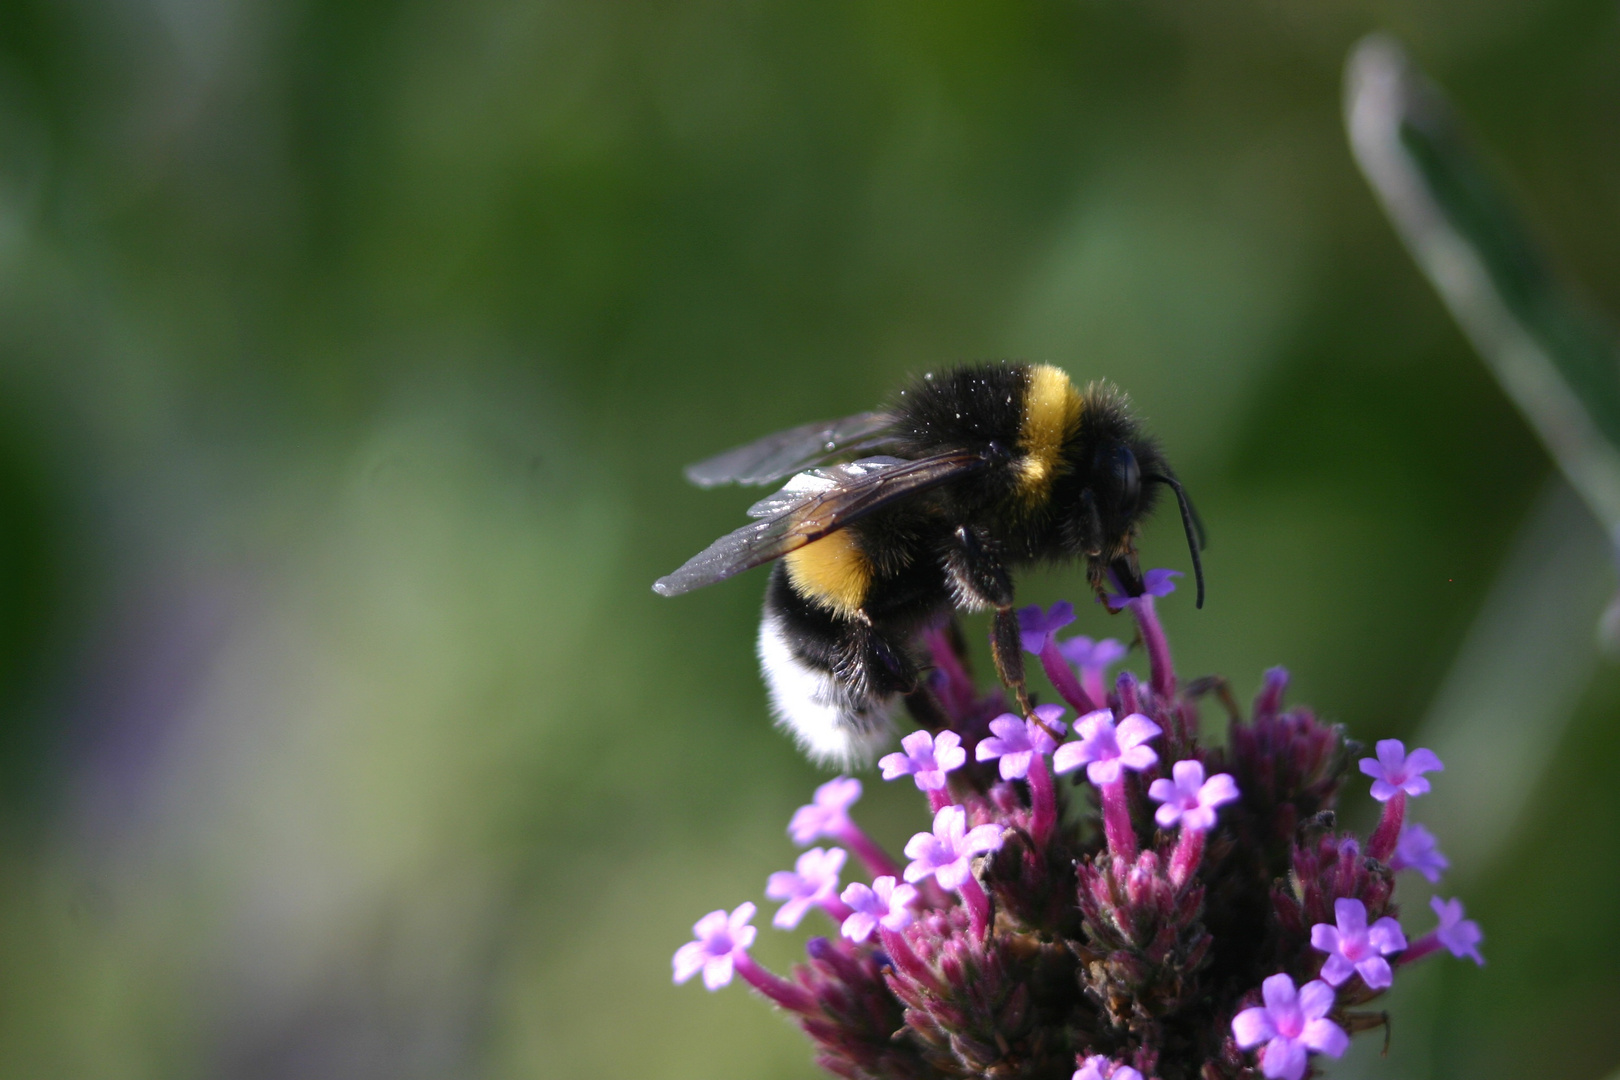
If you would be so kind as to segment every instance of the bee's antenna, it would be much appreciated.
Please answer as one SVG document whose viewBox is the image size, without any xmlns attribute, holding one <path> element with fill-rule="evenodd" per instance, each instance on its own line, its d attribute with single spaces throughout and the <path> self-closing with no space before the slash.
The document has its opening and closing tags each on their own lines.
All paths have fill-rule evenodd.
<svg viewBox="0 0 1620 1080">
<path fill-rule="evenodd" d="M 1201 609 L 1204 601 L 1205 589 L 1200 553 L 1205 541 L 1203 525 L 1179 481 L 1169 475 L 1154 473 L 1144 475 L 1143 480 L 1161 483 L 1172 488 L 1176 495 L 1187 539 L 1197 587 L 1197 608 Z"/>
</svg>

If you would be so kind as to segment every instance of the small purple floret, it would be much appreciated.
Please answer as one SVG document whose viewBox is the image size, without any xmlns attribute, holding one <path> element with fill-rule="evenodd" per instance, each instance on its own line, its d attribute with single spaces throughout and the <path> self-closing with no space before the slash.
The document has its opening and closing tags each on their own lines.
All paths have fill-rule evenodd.
<svg viewBox="0 0 1620 1080">
<path fill-rule="evenodd" d="M 1169 569 L 1150 569 L 1143 575 L 1144 595 L 1162 597 L 1171 594 L 1176 588 L 1175 578 L 1183 576 L 1183 572 Z M 1120 593 L 1106 593 L 1102 600 L 1111 611 L 1121 610 L 1134 598 Z M 1118 589 L 1118 581 L 1114 583 Z"/>
<path fill-rule="evenodd" d="M 1025 779 L 1035 755 L 1049 755 L 1056 747 L 1058 742 L 1048 734 L 1046 729 L 1062 734 L 1066 725 L 1059 719 L 1064 711 L 1062 706 L 1048 704 L 1035 707 L 1034 713 L 1040 722 L 1006 713 L 989 723 L 993 735 L 977 743 L 976 756 L 978 761 L 1000 760 L 1000 775 L 1004 780 Z"/>
<path fill-rule="evenodd" d="M 1155 819 L 1161 828 L 1170 829 L 1179 822 L 1183 829 L 1206 831 L 1214 826 L 1217 806 L 1236 800 L 1240 796 L 1235 782 L 1229 774 L 1221 773 L 1206 779 L 1202 763 L 1194 759 L 1175 762 L 1172 770 L 1173 780 L 1162 778 L 1153 781 L 1149 789 L 1150 798 L 1162 804 L 1156 811 Z"/>
<path fill-rule="evenodd" d="M 879 762 L 884 780 L 891 780 L 910 774 L 919 790 L 930 791 L 944 790 L 947 782 L 946 774 L 966 762 L 966 751 L 962 749 L 960 736 L 953 731 L 944 731 L 935 736 L 926 731 L 916 731 L 906 736 L 901 743 L 903 751 L 885 755 Z"/>
<path fill-rule="evenodd" d="M 1321 978 L 1334 987 L 1340 986 L 1354 974 L 1359 974 L 1367 987 L 1374 990 L 1388 988 L 1392 982 L 1392 970 L 1384 956 L 1405 950 L 1407 942 L 1396 919 L 1382 917 L 1368 927 L 1366 906 L 1359 899 L 1342 898 L 1335 901 L 1336 926 L 1320 922 L 1311 928 L 1312 948 L 1329 954 L 1321 969 Z"/>
<path fill-rule="evenodd" d="M 1389 863 L 1392 870 L 1415 870 L 1432 883 L 1437 883 L 1443 873 L 1449 866 L 1449 861 L 1439 849 L 1437 839 L 1426 827 L 1416 823 L 1409 823 L 1401 830 L 1395 852 Z"/>
<path fill-rule="evenodd" d="M 1058 630 L 1074 622 L 1075 616 L 1072 604 L 1067 601 L 1057 601 L 1048 612 L 1037 605 L 1019 609 L 1017 613 L 1019 621 L 1022 649 L 1037 656 L 1041 653 L 1049 636 L 1055 635 Z"/>
<path fill-rule="evenodd" d="M 837 837 L 853 826 L 847 810 L 860 798 L 862 791 L 861 781 L 850 777 L 838 777 L 821 785 L 816 789 L 812 803 L 799 808 L 791 820 L 788 830 L 793 841 L 801 845 L 808 844 L 822 836 Z"/>
<path fill-rule="evenodd" d="M 841 929 L 843 936 L 857 943 L 864 942 L 880 925 L 892 931 L 902 930 L 915 919 L 910 906 L 917 901 L 918 893 L 912 884 L 898 883 L 894 877 L 885 875 L 876 879 L 870 887 L 860 883 L 851 883 L 842 893 L 841 899 L 853 912 L 844 919 Z"/>
<path fill-rule="evenodd" d="M 1158 760 L 1156 752 L 1144 744 L 1161 733 L 1161 728 L 1146 716 L 1134 713 L 1124 718 L 1116 729 L 1112 710 L 1100 709 L 1080 718 L 1075 727 L 1079 740 L 1065 743 L 1057 748 L 1053 756 L 1054 771 L 1061 774 L 1086 765 L 1088 779 L 1098 787 L 1118 781 L 1126 769 L 1139 771 L 1152 767 Z"/>
<path fill-rule="evenodd" d="M 1477 922 L 1464 918 L 1464 907 L 1460 898 L 1444 900 L 1437 896 L 1430 898 L 1430 906 L 1440 920 L 1440 924 L 1434 932 L 1437 939 L 1456 957 L 1473 959 L 1478 966 L 1484 966 L 1485 961 L 1478 947 L 1484 936 Z"/>
<path fill-rule="evenodd" d="M 848 854 L 841 848 L 824 849 L 817 847 L 804 852 L 797 860 L 794 871 L 777 871 L 769 876 L 765 894 L 769 899 L 785 901 L 773 918 L 773 925 L 783 929 L 795 929 L 810 908 L 837 896 L 840 874 Z"/>
<path fill-rule="evenodd" d="M 695 940 L 680 947 L 673 956 L 674 983 L 684 983 L 701 969 L 705 987 L 712 992 L 730 983 L 733 974 L 736 955 L 746 951 L 755 939 L 758 930 L 749 924 L 757 908 L 752 902 L 744 902 L 729 915 L 722 909 L 707 914 L 695 924 L 693 929 Z"/>
<path fill-rule="evenodd" d="M 1308 1050 L 1339 1058 L 1348 1045 L 1348 1035 L 1326 1016 L 1336 1002 L 1333 988 L 1321 980 L 1312 981 L 1296 992 L 1293 981 L 1286 973 L 1268 977 L 1261 986 L 1265 1005 L 1242 1010 L 1232 1021 L 1233 1035 L 1240 1048 L 1248 1049 L 1266 1043 L 1260 1054 L 1261 1071 L 1272 1080 L 1300 1080 L 1305 1071 Z"/>
<path fill-rule="evenodd" d="M 1080 1068 L 1075 1071 L 1071 1080 L 1142 1080 L 1142 1074 L 1133 1067 L 1117 1063 L 1100 1055 L 1094 1055 L 1086 1058 Z"/>
<path fill-rule="evenodd" d="M 1128 652 L 1126 646 L 1112 638 L 1105 638 L 1094 641 L 1089 636 L 1080 635 L 1059 643 L 1058 648 L 1065 660 L 1083 670 L 1092 670 L 1103 672 L 1124 658 Z"/>
<path fill-rule="evenodd" d="M 932 832 L 918 832 L 905 846 L 905 854 L 913 860 L 904 870 L 905 881 L 915 884 L 933 875 L 943 889 L 956 890 L 972 876 L 971 859 L 976 855 L 999 849 L 1002 843 L 1002 826 L 994 824 L 981 825 L 968 832 L 966 828 L 966 812 L 961 806 L 951 805 L 940 809 L 935 816 Z"/>
<path fill-rule="evenodd" d="M 1407 756 L 1403 741 L 1389 738 L 1376 743 L 1376 758 L 1364 758 L 1359 761 L 1360 772 L 1375 779 L 1371 787 L 1372 798 L 1386 803 L 1399 792 L 1415 797 L 1427 793 L 1431 784 L 1420 774 L 1430 771 L 1441 771 L 1444 767 L 1441 761 L 1431 750 L 1420 747 Z"/>
</svg>

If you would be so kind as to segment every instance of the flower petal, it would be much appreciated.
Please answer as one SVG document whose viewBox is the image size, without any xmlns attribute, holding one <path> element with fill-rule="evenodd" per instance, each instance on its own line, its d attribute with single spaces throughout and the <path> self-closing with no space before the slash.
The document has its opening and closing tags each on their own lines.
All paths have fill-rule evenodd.
<svg viewBox="0 0 1620 1080">
<path fill-rule="evenodd" d="M 1406 769 L 1409 774 L 1444 771 L 1444 764 L 1432 750 L 1425 748 L 1416 748 L 1405 760 Z"/>
<path fill-rule="evenodd" d="M 1273 1080 L 1299 1080 L 1304 1074 L 1307 1056 L 1305 1048 L 1299 1041 L 1278 1037 L 1269 1041 L 1261 1054 L 1262 1073 Z"/>
<path fill-rule="evenodd" d="M 1071 741 L 1058 746 L 1053 755 L 1053 769 L 1056 774 L 1063 774 L 1069 772 L 1089 762 L 1091 758 L 1084 743 Z"/>
<path fill-rule="evenodd" d="M 856 943 L 864 942 L 878 926 L 878 917 L 867 911 L 856 911 L 848 916 L 843 922 L 841 928 L 841 935 Z"/>
<path fill-rule="evenodd" d="M 1279 973 L 1264 980 L 1262 984 L 1262 995 L 1268 1009 L 1275 1013 L 1281 1010 L 1291 1010 L 1297 1006 L 1297 995 L 1292 979 L 1285 973 Z"/>
<path fill-rule="evenodd" d="M 1162 728 L 1144 715 L 1137 713 L 1125 717 L 1118 725 L 1116 737 L 1121 748 L 1126 749 L 1139 745 L 1161 734 Z"/>
<path fill-rule="evenodd" d="M 1340 898 L 1335 901 L 1335 914 L 1337 925 L 1342 936 L 1358 937 L 1367 929 L 1366 908 L 1361 900 L 1353 898 Z"/>
<path fill-rule="evenodd" d="M 1346 1033 L 1335 1023 L 1324 1018 L 1319 1018 L 1308 1021 L 1299 1040 L 1310 1048 L 1331 1057 L 1340 1057 L 1348 1046 L 1349 1039 Z"/>
<path fill-rule="evenodd" d="M 1299 1007 L 1306 1019 L 1313 1020 L 1325 1016 L 1334 1006 L 1336 995 L 1332 987 L 1320 980 L 1315 980 L 1300 988 L 1298 996 Z"/>
<path fill-rule="evenodd" d="M 1380 953 L 1387 954 L 1403 950 L 1407 947 L 1407 942 L 1398 922 L 1394 918 L 1385 916 L 1376 921 L 1368 932 L 1368 940 Z"/>
<path fill-rule="evenodd" d="M 709 958 L 705 943 L 701 941 L 692 941 L 681 946 L 673 955 L 673 981 L 677 984 L 685 983 L 702 968 Z"/>
<path fill-rule="evenodd" d="M 711 958 L 703 967 L 703 979 L 705 987 L 712 991 L 729 984 L 733 976 L 734 962 L 732 954 Z"/>
<path fill-rule="evenodd" d="M 1251 1048 L 1275 1036 L 1276 1031 L 1268 1010 L 1263 1007 L 1253 1007 L 1241 1011 L 1232 1019 L 1232 1029 L 1234 1037 L 1239 1046 L 1245 1049 Z"/>
<path fill-rule="evenodd" d="M 1355 969 L 1361 976 L 1364 983 L 1371 989 L 1387 989 L 1392 983 L 1392 970 L 1388 962 L 1380 956 L 1372 956 L 1355 963 Z"/>
<path fill-rule="evenodd" d="M 977 854 L 999 849 L 1003 842 L 1003 826 L 996 824 L 985 824 L 977 827 L 970 831 L 958 846 L 958 851 L 969 854 Z"/>
</svg>

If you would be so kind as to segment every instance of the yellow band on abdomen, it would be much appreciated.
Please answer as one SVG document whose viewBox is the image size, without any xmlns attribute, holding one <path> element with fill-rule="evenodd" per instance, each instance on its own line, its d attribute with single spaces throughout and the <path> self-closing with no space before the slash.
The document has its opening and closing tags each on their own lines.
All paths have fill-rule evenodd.
<svg viewBox="0 0 1620 1080">
<path fill-rule="evenodd" d="M 863 604 L 871 579 L 871 565 L 853 533 L 840 529 L 787 554 L 784 559 L 792 586 L 800 595 L 817 602 L 843 617 L 853 617 Z"/>
</svg>

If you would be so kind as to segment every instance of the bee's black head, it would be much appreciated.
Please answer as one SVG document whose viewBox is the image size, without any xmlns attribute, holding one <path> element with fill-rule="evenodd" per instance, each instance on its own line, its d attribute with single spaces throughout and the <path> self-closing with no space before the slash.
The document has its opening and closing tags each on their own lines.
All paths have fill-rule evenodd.
<svg viewBox="0 0 1620 1080">
<path fill-rule="evenodd" d="M 1104 571 L 1111 571 L 1128 595 L 1140 595 L 1144 588 L 1135 548 L 1140 522 L 1152 511 L 1161 486 L 1174 491 L 1182 514 L 1197 584 L 1198 606 L 1202 606 L 1204 587 L 1199 552 L 1202 545 L 1201 529 L 1185 495 L 1154 441 L 1142 434 L 1126 411 L 1124 400 L 1110 391 L 1088 388 L 1079 439 L 1073 449 L 1073 475 L 1080 485 L 1072 504 L 1069 531 L 1076 553 L 1086 556 L 1093 584 L 1100 584 Z"/>
</svg>

